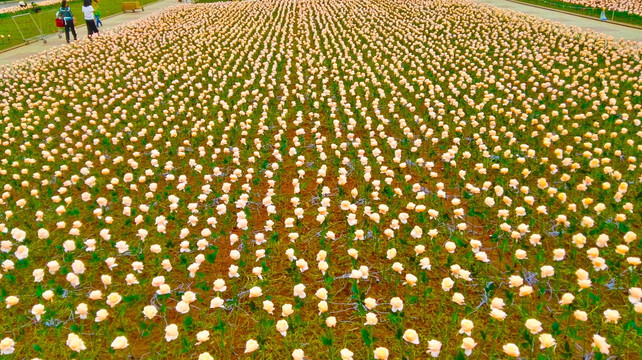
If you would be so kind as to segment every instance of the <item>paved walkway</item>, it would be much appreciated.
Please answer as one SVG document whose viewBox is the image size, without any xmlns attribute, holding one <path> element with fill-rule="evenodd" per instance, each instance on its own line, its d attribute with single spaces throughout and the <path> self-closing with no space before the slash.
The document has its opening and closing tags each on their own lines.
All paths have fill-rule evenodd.
<svg viewBox="0 0 642 360">
<path fill-rule="evenodd" d="M 611 36 L 615 39 L 620 39 L 630 40 L 638 42 L 642 42 L 642 30 L 628 27 L 607 22 L 603 22 L 561 12 L 541 8 L 505 0 L 476 0 L 476 1 L 505 9 L 512 10 L 550 20 L 561 23 L 567 26 L 573 26 L 585 29 L 589 29 Z"/>
<path fill-rule="evenodd" d="M 17 6 L 19 2 L 19 0 L 13 1 L 15 0 L 10 0 L 12 1 L 0 2 L 0 8 L 10 7 L 13 6 Z M 24 0 L 27 5 L 29 5 L 33 2 L 35 2 L 37 3 L 43 0 Z"/>
<path fill-rule="evenodd" d="M 63 33 L 62 39 L 55 35 L 47 38 L 47 43 L 45 44 L 41 41 L 34 42 L 27 45 L 18 47 L 8 51 L 0 53 L 0 66 L 5 65 L 9 65 L 15 62 L 37 54 L 43 51 L 55 48 L 61 46 L 66 46 L 66 41 Z M 121 13 L 102 19 L 104 25 L 98 29 L 101 31 L 107 31 L 117 26 L 131 21 L 136 20 L 173 5 L 179 4 L 177 0 L 159 0 L 155 2 L 144 6 L 145 11 L 141 11 Z M 87 37 L 87 30 L 83 20 L 77 22 L 83 26 L 76 26 L 76 30 L 79 40 L 83 38 Z"/>
<path fill-rule="evenodd" d="M 3 8 L 17 5 L 18 3 L 18 1 L 8 1 L 6 2 L 0 2 L 0 8 Z"/>
</svg>

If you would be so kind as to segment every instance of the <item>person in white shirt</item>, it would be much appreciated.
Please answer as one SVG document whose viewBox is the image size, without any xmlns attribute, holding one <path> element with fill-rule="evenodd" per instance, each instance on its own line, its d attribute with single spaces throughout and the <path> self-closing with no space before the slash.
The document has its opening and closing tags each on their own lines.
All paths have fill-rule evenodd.
<svg viewBox="0 0 642 360">
<path fill-rule="evenodd" d="M 88 34 L 91 38 L 95 34 L 99 33 L 98 27 L 97 29 L 94 13 L 94 9 L 91 3 L 91 0 L 84 0 L 84 4 L 81 10 L 82 10 L 86 24 L 87 28 Z"/>
</svg>

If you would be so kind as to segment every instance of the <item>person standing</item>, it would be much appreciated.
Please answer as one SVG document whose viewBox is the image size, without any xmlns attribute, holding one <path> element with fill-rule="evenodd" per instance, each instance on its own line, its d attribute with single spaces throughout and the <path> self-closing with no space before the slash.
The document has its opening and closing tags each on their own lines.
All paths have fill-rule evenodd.
<svg viewBox="0 0 642 360">
<path fill-rule="evenodd" d="M 99 2 L 98 0 L 94 0 L 92 1 L 92 5 L 94 8 L 94 14 L 96 22 L 96 26 L 99 27 L 103 25 L 102 21 L 100 19 L 100 15 L 101 15 L 99 7 Z"/>
<path fill-rule="evenodd" d="M 97 28 L 95 19 L 94 14 L 94 9 L 91 3 L 91 0 L 84 0 L 84 4 L 82 10 L 86 24 L 88 33 L 91 38 L 93 34 L 98 34 L 99 32 Z"/>
<path fill-rule="evenodd" d="M 67 43 L 70 43 L 70 32 L 73 34 L 74 40 L 77 40 L 77 35 L 75 29 L 75 25 L 74 27 L 75 20 L 72 13 L 70 9 L 67 5 L 67 1 L 63 0 L 59 11 L 59 15 L 63 20 L 64 24 Z"/>
</svg>

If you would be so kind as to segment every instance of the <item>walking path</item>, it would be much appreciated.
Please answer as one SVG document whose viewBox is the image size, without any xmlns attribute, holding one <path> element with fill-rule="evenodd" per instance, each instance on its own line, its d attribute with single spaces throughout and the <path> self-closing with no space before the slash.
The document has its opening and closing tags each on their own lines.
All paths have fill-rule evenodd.
<svg viewBox="0 0 642 360">
<path fill-rule="evenodd" d="M 607 22 L 602 22 L 598 20 L 594 20 L 570 14 L 528 5 L 523 3 L 519 3 L 506 0 L 476 0 L 476 1 L 501 8 L 520 12 L 561 23 L 567 26 L 573 26 L 585 29 L 588 29 L 605 34 L 616 39 L 621 39 L 630 40 L 638 42 L 642 42 L 642 30 Z"/>
<path fill-rule="evenodd" d="M 18 1 L 8 1 L 6 2 L 0 2 L 0 8 L 3 8 L 17 5 L 18 3 Z"/>
<path fill-rule="evenodd" d="M 17 6 L 19 2 L 19 0 L 10 0 L 12 1 L 0 2 L 0 9 L 3 8 L 15 6 Z M 33 2 L 38 3 L 43 0 L 24 0 L 25 4 L 29 5 Z"/>
<path fill-rule="evenodd" d="M 66 46 L 66 40 L 63 33 L 62 39 L 55 35 L 47 38 L 47 44 L 41 41 L 37 41 L 24 46 L 17 47 L 0 53 L 0 66 L 5 65 L 9 65 L 15 62 L 37 54 L 43 51 L 55 48 L 61 46 Z M 159 0 L 155 2 L 144 6 L 144 11 L 121 13 L 100 19 L 105 23 L 99 28 L 100 32 L 109 30 L 115 27 L 149 15 L 173 5 L 179 4 L 177 0 Z M 79 40 L 83 38 L 87 37 L 87 30 L 81 15 L 81 19 L 78 24 L 83 26 L 76 26 L 76 30 Z"/>
</svg>

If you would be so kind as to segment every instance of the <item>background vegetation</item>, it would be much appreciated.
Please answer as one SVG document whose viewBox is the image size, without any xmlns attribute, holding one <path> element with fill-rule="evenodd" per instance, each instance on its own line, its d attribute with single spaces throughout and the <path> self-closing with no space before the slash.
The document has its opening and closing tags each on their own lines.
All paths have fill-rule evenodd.
<svg viewBox="0 0 642 360">
<path fill-rule="evenodd" d="M 17 25 L 11 17 L 21 13 L 12 13 L 10 14 L 0 14 L 0 50 L 8 48 L 24 43 L 20 32 L 21 30 L 26 38 L 38 36 L 38 29 L 34 26 L 30 17 L 24 16 L 16 19 Z M 49 35 L 55 34 L 58 30 L 55 24 L 55 15 L 59 8 L 58 4 L 44 7 L 37 13 L 30 10 L 24 10 L 23 14 L 30 13 L 38 26 L 41 28 L 44 34 Z M 102 0 L 100 3 L 101 18 L 122 12 L 121 5 L 125 0 Z M 77 22 L 76 26 L 84 26 L 84 22 L 81 11 L 82 1 L 77 0 L 69 3 Z M 157 0 L 138 0 L 143 4 L 148 4 Z"/>
<path fill-rule="evenodd" d="M 602 9 L 582 6 L 561 1 L 551 0 L 511 0 L 513 1 L 522 2 L 564 11 L 578 14 L 599 19 L 601 15 Z M 609 22 L 616 22 L 634 25 L 637 26 L 642 26 L 642 16 L 619 11 L 605 11 Z"/>
</svg>

